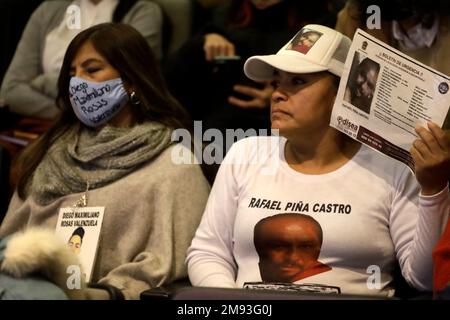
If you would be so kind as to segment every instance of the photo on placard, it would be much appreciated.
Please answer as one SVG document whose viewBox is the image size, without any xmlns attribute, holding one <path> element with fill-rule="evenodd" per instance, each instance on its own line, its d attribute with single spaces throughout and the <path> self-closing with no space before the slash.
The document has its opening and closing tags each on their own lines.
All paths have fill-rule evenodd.
<svg viewBox="0 0 450 320">
<path fill-rule="evenodd" d="M 344 100 L 352 105 L 370 115 L 371 105 L 376 88 L 377 81 L 380 69 L 380 64 L 367 57 L 362 56 L 359 52 L 355 52 L 346 86 L 346 90 L 344 96 Z"/>
</svg>

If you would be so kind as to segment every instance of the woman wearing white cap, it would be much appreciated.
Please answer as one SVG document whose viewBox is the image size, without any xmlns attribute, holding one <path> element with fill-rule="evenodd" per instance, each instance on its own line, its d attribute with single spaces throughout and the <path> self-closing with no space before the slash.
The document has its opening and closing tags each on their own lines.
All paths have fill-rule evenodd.
<svg viewBox="0 0 450 320">
<path fill-rule="evenodd" d="M 268 287 L 261 277 L 261 268 L 270 268 L 284 277 L 270 279 L 277 287 L 288 278 L 289 288 L 314 284 L 314 290 L 352 294 L 392 296 L 394 266 L 398 263 L 407 282 L 419 290 L 432 290 L 432 263 L 431 252 L 441 233 L 442 221 L 449 210 L 447 175 L 442 173 L 449 160 L 449 143 L 435 124 L 429 124 L 430 132 L 423 128 L 417 130 L 422 139 L 415 142 L 411 152 L 416 162 L 416 176 L 419 184 L 406 166 L 359 144 L 329 126 L 330 117 L 345 59 L 350 46 L 350 40 L 338 32 L 320 25 L 307 25 L 299 33 L 314 31 L 320 35 L 307 52 L 303 53 L 288 42 L 276 55 L 250 57 L 245 64 L 245 72 L 252 80 L 272 80 L 274 91 L 271 101 L 271 120 L 273 129 L 278 129 L 281 137 L 255 137 L 241 140 L 232 147 L 220 168 L 199 228 L 188 252 L 187 262 L 190 279 L 194 286 L 233 287 Z M 297 225 L 280 227 L 279 232 L 267 235 L 264 246 L 270 248 L 271 262 L 270 267 L 258 257 L 254 242 L 254 226 L 261 220 L 270 216 L 287 213 L 299 213 L 310 216 L 318 222 L 323 230 L 319 260 L 328 266 L 306 278 L 299 277 L 308 268 L 301 260 L 312 253 L 311 241 L 301 236 L 306 234 L 305 228 Z"/>
</svg>

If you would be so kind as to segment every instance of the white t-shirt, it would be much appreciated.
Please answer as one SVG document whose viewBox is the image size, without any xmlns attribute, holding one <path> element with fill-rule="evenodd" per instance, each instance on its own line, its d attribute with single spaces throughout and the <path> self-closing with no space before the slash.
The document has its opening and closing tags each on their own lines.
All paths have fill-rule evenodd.
<svg viewBox="0 0 450 320">
<path fill-rule="evenodd" d="M 332 269 L 303 279 L 294 283 L 336 287 L 344 294 L 377 295 L 392 295 L 392 272 L 397 258 L 404 277 L 412 285 L 421 290 L 432 290 L 432 249 L 440 236 L 443 221 L 450 209 L 448 189 L 429 197 L 419 196 L 419 186 L 410 170 L 403 164 L 363 146 L 351 160 L 334 172 L 318 175 L 310 175 L 297 172 L 286 163 L 284 156 L 285 137 L 254 137 L 240 140 L 231 148 L 219 170 L 200 225 L 188 253 L 187 261 L 190 280 L 196 286 L 229 287 L 242 287 L 247 283 L 262 282 L 258 264 L 259 257 L 255 249 L 253 236 L 256 223 L 265 217 L 287 213 L 300 213 L 313 217 L 320 225 L 324 236 L 318 260 Z"/>
</svg>

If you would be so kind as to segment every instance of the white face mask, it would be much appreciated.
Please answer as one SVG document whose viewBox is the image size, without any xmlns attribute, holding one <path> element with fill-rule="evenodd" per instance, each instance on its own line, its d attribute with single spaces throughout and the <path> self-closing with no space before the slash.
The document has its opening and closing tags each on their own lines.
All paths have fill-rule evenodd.
<svg viewBox="0 0 450 320">
<path fill-rule="evenodd" d="M 70 81 L 69 90 L 69 96 L 72 107 L 78 119 L 86 125 L 92 127 L 97 127 L 108 122 L 111 119 L 128 103 L 129 99 L 128 95 L 123 85 L 121 78 L 118 78 L 98 83 L 89 81 L 76 77 L 72 77 Z"/>
<path fill-rule="evenodd" d="M 402 46 L 411 51 L 416 50 L 427 47 L 431 47 L 437 35 L 439 27 L 439 19 L 440 18 L 436 17 L 432 27 L 428 29 L 423 27 L 424 26 L 420 23 L 409 29 L 405 33 L 400 26 L 398 22 L 394 20 L 392 24 L 392 33 L 395 39 L 399 41 Z"/>
</svg>

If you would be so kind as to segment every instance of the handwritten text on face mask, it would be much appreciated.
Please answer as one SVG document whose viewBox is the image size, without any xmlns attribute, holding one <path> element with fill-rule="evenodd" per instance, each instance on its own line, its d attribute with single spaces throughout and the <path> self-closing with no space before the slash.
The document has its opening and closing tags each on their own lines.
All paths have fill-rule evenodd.
<svg viewBox="0 0 450 320">
<path fill-rule="evenodd" d="M 78 105 L 83 106 L 89 101 L 93 99 L 101 97 L 112 90 L 109 84 L 105 84 L 104 86 L 97 88 L 92 88 L 88 92 L 88 83 L 81 83 L 75 86 L 70 86 L 69 91 L 70 97 L 73 102 Z M 102 99 L 87 108 L 82 107 L 81 109 L 85 112 L 93 112 L 106 105 L 108 103 L 103 99 Z M 80 95 L 80 91 L 82 94 L 84 95 Z"/>
</svg>

